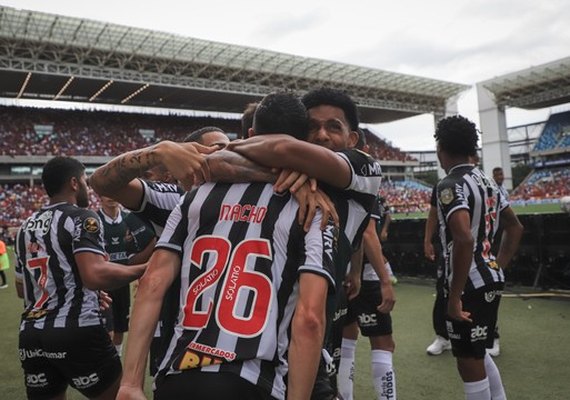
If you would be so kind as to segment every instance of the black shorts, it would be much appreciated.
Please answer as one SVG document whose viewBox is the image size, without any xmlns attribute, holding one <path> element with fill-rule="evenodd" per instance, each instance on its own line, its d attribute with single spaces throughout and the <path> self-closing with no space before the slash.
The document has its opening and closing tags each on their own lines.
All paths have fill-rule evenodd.
<svg viewBox="0 0 570 400">
<path fill-rule="evenodd" d="M 259 387 L 235 374 L 228 372 L 204 372 L 200 370 L 186 370 L 178 374 L 168 375 L 156 381 L 156 388 L 154 392 L 154 400 L 190 399 L 197 400 L 229 399 L 250 400 L 269 400 L 273 399 L 270 395 L 266 393 Z"/>
<path fill-rule="evenodd" d="M 95 397 L 100 395 L 112 385 L 120 376 L 122 369 L 120 359 L 107 333 L 103 326 L 97 326 L 74 328 L 49 328 L 43 329 L 27 328 L 19 333 L 19 349 L 21 364 L 24 372 L 26 391 L 29 399 L 45 399 L 53 397 L 65 391 L 69 384 L 87 397 Z"/>
<path fill-rule="evenodd" d="M 129 285 L 125 285 L 125 286 L 109 292 L 109 294 L 113 300 L 112 307 L 112 316 L 113 320 L 112 324 L 114 332 L 127 332 L 129 324 L 130 302 L 130 289 Z"/>
<path fill-rule="evenodd" d="M 346 325 L 357 321 L 362 335 L 367 337 L 388 335 L 392 334 L 392 324 L 391 315 L 380 313 L 377 308 L 382 302 L 381 290 L 379 281 L 362 281 L 360 292 L 357 297 L 350 301 L 348 307 L 348 312 L 346 320 Z"/>
<path fill-rule="evenodd" d="M 494 285 L 490 285 L 463 294 L 462 298 L 463 310 L 471 313 L 472 323 L 455 321 L 447 318 L 446 322 L 449 337 L 451 342 L 453 355 L 456 357 L 481 359 L 485 357 L 487 347 L 492 347 L 497 320 L 499 304 L 504 286 L 501 282 Z"/>
</svg>

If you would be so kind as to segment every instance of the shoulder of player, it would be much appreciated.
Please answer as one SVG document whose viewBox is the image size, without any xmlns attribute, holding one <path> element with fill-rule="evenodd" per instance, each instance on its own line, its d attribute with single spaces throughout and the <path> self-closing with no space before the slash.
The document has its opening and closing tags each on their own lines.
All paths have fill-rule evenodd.
<svg viewBox="0 0 570 400">
<path fill-rule="evenodd" d="M 352 165 L 353 168 L 358 175 L 369 176 L 381 176 L 381 167 L 379 163 L 373 158 L 368 154 L 357 149 L 347 149 L 337 152 L 338 155 L 346 159 L 348 163 Z"/>
</svg>

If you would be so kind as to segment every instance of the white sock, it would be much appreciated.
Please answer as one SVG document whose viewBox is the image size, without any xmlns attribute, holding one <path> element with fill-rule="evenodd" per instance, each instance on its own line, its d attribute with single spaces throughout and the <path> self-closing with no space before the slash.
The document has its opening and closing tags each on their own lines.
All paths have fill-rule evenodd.
<svg viewBox="0 0 570 400">
<path fill-rule="evenodd" d="M 393 272 L 391 268 L 390 262 L 387 261 L 385 264 L 385 267 L 391 277 L 394 276 Z"/>
<path fill-rule="evenodd" d="M 484 363 L 487 376 L 489 383 L 490 390 L 493 400 L 506 400 L 506 396 L 499 370 L 498 369 L 492 358 L 489 354 L 485 355 Z"/>
<path fill-rule="evenodd" d="M 392 356 L 393 356 L 391 352 L 382 350 L 372 350 L 371 363 L 373 381 L 378 400 L 396 400 L 396 381 L 395 374 L 393 370 Z"/>
<path fill-rule="evenodd" d="M 491 396 L 489 386 L 489 382 L 488 378 L 484 378 L 486 379 L 480 381 L 474 382 L 464 382 L 464 386 L 465 398 L 467 400 L 491 400 Z"/>
<path fill-rule="evenodd" d="M 121 344 L 117 345 L 115 345 L 115 348 L 119 356 L 122 356 L 122 351 L 123 345 Z"/>
<path fill-rule="evenodd" d="M 341 356 L 337 378 L 338 389 L 343 400 L 353 400 L 353 382 L 354 366 L 356 343 L 358 341 L 349 339 L 343 338 L 341 348 Z"/>
</svg>

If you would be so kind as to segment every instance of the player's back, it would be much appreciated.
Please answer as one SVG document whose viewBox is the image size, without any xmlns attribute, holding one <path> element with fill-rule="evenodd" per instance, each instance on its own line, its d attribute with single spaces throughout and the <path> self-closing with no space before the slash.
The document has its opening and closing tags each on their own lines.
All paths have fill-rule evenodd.
<svg viewBox="0 0 570 400">
<path fill-rule="evenodd" d="M 92 251 L 102 253 L 102 235 L 99 221 L 95 213 L 67 203 L 58 203 L 43 207 L 24 222 L 19 231 L 16 244 L 17 260 L 16 274 L 22 278 L 24 287 L 24 297 L 26 309 L 23 315 L 23 323 L 32 325 L 37 328 L 51 327 L 90 326 L 100 324 L 99 306 L 97 293 L 84 287 L 75 261 L 74 254 L 81 251 Z"/>
<path fill-rule="evenodd" d="M 296 305 L 298 276 L 301 271 L 308 270 L 325 275 L 332 284 L 332 261 L 325 262 L 323 258 L 327 257 L 323 236 L 330 234 L 313 228 L 306 236 L 297 220 L 298 203 L 288 193 L 276 195 L 271 184 L 252 183 L 248 184 L 207 184 L 188 194 L 174 211 L 157 246 L 181 252 L 182 308 L 174 338 L 161 369 L 166 373 L 201 367 L 205 370 L 233 372 L 271 391 L 275 383 L 279 392 L 284 391 L 284 383 L 275 379 L 277 374 L 283 375 L 286 370 L 285 352 L 289 342 L 288 328 Z"/>
</svg>

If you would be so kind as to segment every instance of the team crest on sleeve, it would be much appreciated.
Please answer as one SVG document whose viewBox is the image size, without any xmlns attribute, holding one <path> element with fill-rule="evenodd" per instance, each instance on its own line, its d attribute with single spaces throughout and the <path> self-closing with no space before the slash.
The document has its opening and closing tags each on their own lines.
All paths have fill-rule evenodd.
<svg viewBox="0 0 570 400">
<path fill-rule="evenodd" d="M 440 197 L 442 204 L 447 205 L 448 205 L 452 202 L 454 197 L 453 192 L 450 188 L 445 188 L 447 189 L 443 189 L 440 194 Z"/>
<path fill-rule="evenodd" d="M 99 230 L 99 223 L 96 218 L 92 217 L 88 217 L 83 223 L 83 228 L 86 232 L 91 233 L 97 233 Z"/>
</svg>

